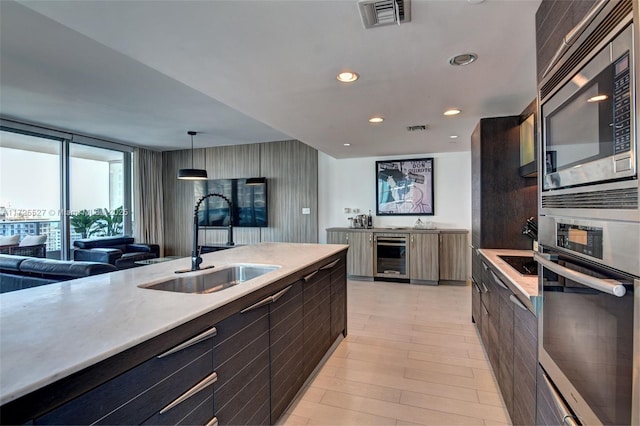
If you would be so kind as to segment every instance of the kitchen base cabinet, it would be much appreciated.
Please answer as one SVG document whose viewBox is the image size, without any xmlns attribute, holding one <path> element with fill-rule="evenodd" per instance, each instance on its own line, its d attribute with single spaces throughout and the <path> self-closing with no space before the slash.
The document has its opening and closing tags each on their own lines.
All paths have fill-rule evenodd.
<svg viewBox="0 0 640 426">
<path fill-rule="evenodd" d="M 263 289 L 234 301 L 85 370 L 80 377 L 69 377 L 2 406 L 2 422 L 9 424 L 169 424 L 217 424 L 221 425 L 272 424 L 280 418 L 308 377 L 317 366 L 340 333 L 346 335 L 346 250 L 312 265 Z"/>
<path fill-rule="evenodd" d="M 411 282 L 421 282 L 423 281 L 428 283 L 437 284 L 439 279 L 439 242 L 437 233 L 412 233 L 410 237 L 409 264 Z"/>
<path fill-rule="evenodd" d="M 270 420 L 269 331 L 269 306 L 265 305 L 257 308 L 235 314 L 217 324 L 218 334 L 215 339 L 214 351 L 215 367 L 218 377 L 214 392 L 215 415 L 221 425 L 268 424 Z"/>
<path fill-rule="evenodd" d="M 154 417 L 156 423 L 163 424 L 189 416 L 195 407 L 209 399 L 210 404 L 204 404 L 199 411 L 200 417 L 205 423 L 213 418 L 213 383 L 197 394 L 163 414 L 159 412 L 199 382 L 213 373 L 213 336 L 201 342 L 161 358 L 155 357 L 40 417 L 34 420 L 36 424 L 140 424 Z"/>
<path fill-rule="evenodd" d="M 330 306 L 331 284 L 331 274 L 329 270 L 319 270 L 310 274 L 304 278 L 304 288 L 303 292 L 304 304 L 303 331 L 303 349 L 305 362 L 304 369 L 304 377 L 309 377 L 312 372 L 320 361 L 331 345 L 330 330 L 330 322 L 331 310 Z"/>
<path fill-rule="evenodd" d="M 271 423 L 277 421 L 302 386 L 306 378 L 304 374 L 303 337 L 304 324 L 303 299 L 303 281 L 298 281 L 292 285 L 288 291 L 270 305 L 270 324 L 271 388 Z"/>
<path fill-rule="evenodd" d="M 440 233 L 439 250 L 439 281 L 467 281 L 467 260 L 468 242 L 467 233 L 452 233 L 443 231 Z"/>
<path fill-rule="evenodd" d="M 513 425 L 529 425 L 536 424 L 536 387 L 538 381 L 536 377 L 537 359 L 537 318 L 518 298 L 493 269 L 482 261 L 482 283 L 479 285 L 473 282 L 472 307 L 472 314 L 475 321 L 510 418 Z M 480 320 L 475 317 L 479 314 Z"/>
<path fill-rule="evenodd" d="M 330 342 L 334 342 L 342 333 L 346 338 L 347 328 L 347 309 L 346 311 L 347 301 L 346 274 L 346 266 L 344 262 L 339 262 L 331 268 L 331 292 L 330 301 L 331 311 Z"/>
<path fill-rule="evenodd" d="M 347 274 L 351 276 L 373 277 L 373 261 L 374 263 L 373 255 L 374 251 L 373 246 L 373 232 L 349 232 L 347 235 L 349 247 L 347 255 Z"/>
</svg>

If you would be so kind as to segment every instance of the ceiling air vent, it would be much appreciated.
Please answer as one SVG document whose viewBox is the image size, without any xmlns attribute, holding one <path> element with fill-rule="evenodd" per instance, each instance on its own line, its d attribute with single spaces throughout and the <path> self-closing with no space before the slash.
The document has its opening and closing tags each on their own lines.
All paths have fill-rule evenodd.
<svg viewBox="0 0 640 426">
<path fill-rule="evenodd" d="M 360 0 L 358 4 L 364 27 L 369 28 L 402 23 L 409 22 L 411 17 L 410 10 L 410 0 Z"/>
<path fill-rule="evenodd" d="M 412 132 L 420 131 L 424 131 L 428 129 L 428 126 L 426 125 L 415 125 L 411 126 L 407 126 L 406 129 L 407 131 Z"/>
</svg>

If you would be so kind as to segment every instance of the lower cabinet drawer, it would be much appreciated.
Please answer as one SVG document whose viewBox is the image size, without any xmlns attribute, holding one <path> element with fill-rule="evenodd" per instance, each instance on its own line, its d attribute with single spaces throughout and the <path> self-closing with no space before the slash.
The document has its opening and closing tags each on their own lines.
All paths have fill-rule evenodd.
<svg viewBox="0 0 640 426">
<path fill-rule="evenodd" d="M 213 372 L 213 337 L 170 355 L 162 358 L 155 357 L 40 417 L 35 420 L 35 424 L 63 424 L 67 425 L 86 424 L 109 424 L 113 425 L 128 424 L 141 424 L 153 416 L 158 415 L 159 411 Z M 190 398 L 167 413 L 177 417 L 181 413 L 185 416 L 188 412 L 183 404 L 192 403 Z M 205 398 L 206 389 L 192 398 Z M 213 402 L 209 406 L 209 418 L 213 418 Z M 213 395 L 210 389 L 208 394 Z"/>
</svg>

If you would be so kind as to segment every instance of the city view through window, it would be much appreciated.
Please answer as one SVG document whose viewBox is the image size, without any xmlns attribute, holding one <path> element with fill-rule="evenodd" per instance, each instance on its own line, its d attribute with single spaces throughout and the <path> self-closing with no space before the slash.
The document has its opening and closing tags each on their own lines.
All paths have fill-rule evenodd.
<svg viewBox="0 0 640 426">
<path fill-rule="evenodd" d="M 4 131 L 0 131 L 0 236 L 19 235 L 21 240 L 28 235 L 46 236 L 46 258 L 63 258 L 63 235 L 61 221 L 68 220 L 70 239 L 69 248 L 76 239 L 123 234 L 124 218 L 129 212 L 124 209 L 124 152 L 68 142 L 68 182 L 63 182 L 62 163 L 62 141 Z M 64 206 L 64 201 L 61 195 L 64 184 L 68 185 L 68 206 Z"/>
</svg>

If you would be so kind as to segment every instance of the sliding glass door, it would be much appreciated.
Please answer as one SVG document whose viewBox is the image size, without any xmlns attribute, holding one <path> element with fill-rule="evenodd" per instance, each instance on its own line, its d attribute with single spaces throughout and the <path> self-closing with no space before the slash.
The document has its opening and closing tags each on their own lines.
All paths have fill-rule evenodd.
<svg viewBox="0 0 640 426">
<path fill-rule="evenodd" d="M 73 243 L 76 239 L 131 234 L 131 177 L 132 149 L 121 145 L 85 137 L 53 131 L 48 133 L 61 134 L 59 138 L 37 132 L 41 128 L 22 125 L 20 129 L 13 130 L 4 125 L 0 131 L 0 253 L 12 253 L 18 249 L 9 247 L 19 244 L 29 235 L 28 241 L 45 239 L 46 252 L 32 254 L 56 259 L 72 259 Z"/>
</svg>

